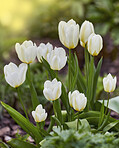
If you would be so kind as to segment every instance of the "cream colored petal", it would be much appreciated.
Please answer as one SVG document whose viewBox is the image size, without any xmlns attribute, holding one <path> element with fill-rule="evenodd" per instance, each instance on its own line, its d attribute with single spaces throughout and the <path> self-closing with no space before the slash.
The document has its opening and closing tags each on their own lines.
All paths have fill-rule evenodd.
<svg viewBox="0 0 119 148">
<path fill-rule="evenodd" d="M 51 89 L 47 88 L 49 89 L 45 88 L 43 91 L 43 93 L 46 99 L 51 101 L 52 100 L 54 99 L 53 96 Z"/>
</svg>

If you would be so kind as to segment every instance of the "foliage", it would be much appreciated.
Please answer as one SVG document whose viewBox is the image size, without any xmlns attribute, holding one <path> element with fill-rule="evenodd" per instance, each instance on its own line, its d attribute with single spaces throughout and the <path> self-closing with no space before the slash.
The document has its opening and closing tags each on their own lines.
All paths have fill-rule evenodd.
<svg viewBox="0 0 119 148">
<path fill-rule="evenodd" d="M 89 131 L 77 131 L 70 129 L 71 130 L 66 130 L 60 131 L 56 133 L 57 132 L 54 132 L 52 137 L 46 137 L 46 139 L 42 142 L 41 147 L 44 148 L 64 148 L 65 145 L 65 148 L 79 148 L 79 147 L 83 148 L 87 148 L 91 147 L 96 148 L 109 148 L 107 147 L 114 148 L 118 148 L 119 140 L 119 138 L 116 138 L 115 134 L 113 133 L 108 133 L 102 134 L 100 133 L 94 134 Z"/>
</svg>

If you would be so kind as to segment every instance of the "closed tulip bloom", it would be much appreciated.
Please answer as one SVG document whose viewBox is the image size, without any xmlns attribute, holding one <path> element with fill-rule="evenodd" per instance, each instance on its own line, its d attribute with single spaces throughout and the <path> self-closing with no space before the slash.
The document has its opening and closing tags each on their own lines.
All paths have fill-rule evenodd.
<svg viewBox="0 0 119 148">
<path fill-rule="evenodd" d="M 110 73 L 104 78 L 103 77 L 103 82 L 104 90 L 107 92 L 113 92 L 114 91 L 116 87 L 117 79 L 115 76 L 114 79 Z"/>
<path fill-rule="evenodd" d="M 79 26 L 80 25 L 76 24 L 76 22 L 72 19 L 70 20 L 66 23 L 65 21 L 60 21 L 59 25 L 58 26 L 59 37 L 62 44 L 69 49 L 72 49 L 76 47 L 78 43 L 79 39 Z"/>
<path fill-rule="evenodd" d="M 41 104 L 37 106 L 35 110 L 36 111 L 32 111 L 32 115 L 35 121 L 36 122 L 40 122 L 45 121 L 47 117 L 47 112 L 46 114 L 45 108 L 44 110 Z"/>
<path fill-rule="evenodd" d="M 61 96 L 61 86 L 62 86 L 61 82 L 56 80 L 56 78 L 51 81 L 47 80 L 46 82 L 45 80 L 43 93 L 46 99 L 50 101 L 53 101 L 57 99 Z"/>
<path fill-rule="evenodd" d="M 47 59 L 49 64 L 51 68 L 51 69 L 56 70 L 61 70 L 66 64 L 67 58 L 65 50 L 61 47 L 57 48 L 56 46 L 54 49 L 55 50 L 53 50 L 47 55 Z"/>
<path fill-rule="evenodd" d="M 80 36 L 80 42 L 81 46 L 85 47 L 86 44 L 90 35 L 93 33 L 94 33 L 94 28 L 92 23 L 88 21 L 84 21 L 82 25 L 81 26 L 80 33 L 79 38 Z"/>
<path fill-rule="evenodd" d="M 77 90 L 76 90 L 71 93 L 70 91 L 68 95 L 69 99 L 70 106 L 72 107 L 77 111 L 81 111 L 85 108 L 87 103 L 87 99 L 83 93 L 79 93 L 79 91 Z"/>
<path fill-rule="evenodd" d="M 5 79 L 9 85 L 15 88 L 18 87 L 25 81 L 26 77 L 27 68 L 27 64 L 23 63 L 18 66 L 20 67 L 17 67 L 17 65 L 11 62 L 9 64 L 4 66 L 4 69 Z"/>
<path fill-rule="evenodd" d="M 24 41 L 21 45 L 18 43 L 16 43 L 15 48 L 19 59 L 24 63 L 30 64 L 31 63 L 35 60 L 37 52 L 37 47 L 35 43 L 33 45 L 33 42 L 29 40 L 30 41 Z"/>
<path fill-rule="evenodd" d="M 47 57 L 48 53 L 50 53 L 53 49 L 53 48 L 52 44 L 48 43 L 46 44 L 42 43 L 38 46 L 37 51 L 37 57 L 40 63 L 41 61 L 42 63 L 42 56 L 47 62 Z"/>
<path fill-rule="evenodd" d="M 97 56 L 102 49 L 103 47 L 103 41 L 101 36 L 99 35 L 97 35 L 93 33 L 93 34 L 90 35 L 88 39 L 88 43 L 87 48 L 89 53 L 93 56 Z"/>
</svg>

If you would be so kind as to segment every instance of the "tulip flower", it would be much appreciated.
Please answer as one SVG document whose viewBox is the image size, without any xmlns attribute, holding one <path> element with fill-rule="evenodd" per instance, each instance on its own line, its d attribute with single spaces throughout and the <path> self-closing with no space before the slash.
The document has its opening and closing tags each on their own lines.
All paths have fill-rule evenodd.
<svg viewBox="0 0 119 148">
<path fill-rule="evenodd" d="M 106 92 L 113 92 L 115 90 L 116 86 L 117 79 L 115 76 L 114 79 L 110 73 L 103 79 L 103 83 L 104 89 Z"/>
<path fill-rule="evenodd" d="M 29 40 L 30 41 L 24 41 L 21 45 L 18 43 L 16 43 L 15 48 L 19 59 L 24 63 L 30 64 L 31 63 L 35 60 L 37 52 L 37 47 L 35 43 L 33 45 L 33 42 Z"/>
<path fill-rule="evenodd" d="M 78 43 L 79 39 L 79 26 L 80 25 L 76 24 L 76 22 L 72 19 L 70 20 L 66 23 L 65 21 L 61 21 L 58 26 L 59 36 L 60 40 L 63 45 L 69 49 L 72 49 L 76 47 Z"/>
<path fill-rule="evenodd" d="M 70 106 L 72 107 L 77 111 L 81 111 L 85 108 L 87 103 L 87 99 L 83 93 L 79 93 L 79 91 L 77 90 L 76 90 L 71 93 L 70 91 L 68 95 L 69 99 Z"/>
<path fill-rule="evenodd" d="M 62 86 L 61 82 L 56 80 L 56 78 L 51 81 L 47 80 L 46 82 L 45 80 L 43 93 L 46 99 L 52 101 L 56 100 L 57 99 L 61 96 L 61 86 Z"/>
<path fill-rule="evenodd" d="M 92 23 L 88 21 L 84 21 L 82 25 L 81 26 L 79 38 L 80 38 L 80 42 L 81 46 L 85 47 L 86 44 L 90 35 L 93 33 L 94 33 L 94 28 Z"/>
<path fill-rule="evenodd" d="M 46 44 L 42 43 L 38 46 L 37 51 L 37 57 L 40 63 L 41 61 L 42 63 L 42 56 L 47 62 L 47 57 L 48 53 L 50 53 L 53 49 L 53 48 L 52 44 L 48 43 Z"/>
<path fill-rule="evenodd" d="M 51 68 L 51 69 L 56 70 L 61 70 L 66 64 L 67 58 L 66 53 L 64 49 L 60 47 L 59 48 L 55 47 L 54 50 L 53 50 L 47 55 L 47 59 L 49 64 Z"/>
<path fill-rule="evenodd" d="M 4 70 L 5 78 L 8 84 L 13 87 L 16 88 L 20 86 L 25 81 L 26 77 L 27 68 L 27 64 L 23 63 L 18 66 L 20 67 L 17 67 L 17 65 L 11 62 L 9 64 L 4 66 Z"/>
<path fill-rule="evenodd" d="M 46 114 L 45 108 L 44 110 L 41 104 L 37 106 L 35 110 L 36 111 L 32 111 L 32 115 L 35 121 L 36 122 L 40 122 L 45 121 L 47 117 L 47 112 Z"/>
<path fill-rule="evenodd" d="M 103 41 L 101 36 L 99 35 L 97 35 L 93 33 L 93 34 L 90 35 L 88 39 L 88 43 L 87 48 L 89 53 L 93 56 L 97 56 L 102 49 L 103 47 Z"/>
</svg>

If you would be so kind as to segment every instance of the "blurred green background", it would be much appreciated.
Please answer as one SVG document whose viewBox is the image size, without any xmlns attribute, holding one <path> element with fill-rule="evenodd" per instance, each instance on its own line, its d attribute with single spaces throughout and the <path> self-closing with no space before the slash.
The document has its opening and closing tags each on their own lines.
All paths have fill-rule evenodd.
<svg viewBox="0 0 119 148">
<path fill-rule="evenodd" d="M 81 25 L 84 20 L 89 20 L 94 24 L 95 28 L 95 32 L 101 34 L 103 37 L 104 41 L 103 56 L 110 58 L 113 60 L 117 58 L 118 49 L 119 41 L 119 0 L 0 0 L 0 84 L 0 96 L 4 99 L 8 99 L 14 106 L 14 100 L 8 98 L 17 98 L 16 94 L 13 90 L 13 95 L 11 92 L 12 88 L 7 85 L 4 79 L 3 70 L 3 66 L 8 63 L 11 59 L 17 63 L 17 56 L 15 55 L 14 46 L 16 42 L 22 43 L 25 39 L 30 39 L 34 41 L 43 41 L 44 39 L 51 40 L 58 40 L 58 29 L 57 31 L 59 21 L 63 20 L 67 21 L 72 18 L 81 26 Z M 43 84 L 46 79 L 47 75 L 43 70 L 42 66 L 36 66 L 38 67 L 36 71 L 34 71 L 35 77 L 34 81 L 36 81 L 36 88 L 38 92 L 38 95 L 42 97 Z M 27 94 L 27 81 L 22 90 L 26 92 L 24 97 L 29 98 L 29 91 Z M 39 73 L 42 73 L 42 77 L 39 77 L 37 70 L 39 70 Z M 16 61 L 12 58 L 16 56 Z M 26 100 L 31 104 L 27 98 Z M 101 85 L 101 91 L 103 88 Z"/>
<path fill-rule="evenodd" d="M 0 0 L 0 52 L 0 56 L 5 57 L 9 56 L 8 55 L 8 51 L 12 48 L 13 48 L 15 43 L 24 41 L 26 39 L 36 39 L 40 40 L 42 38 L 58 38 L 57 28 L 59 21 L 64 20 L 66 21 L 72 18 L 78 23 L 81 25 L 82 22 L 86 19 L 92 22 L 94 22 L 93 23 L 95 27 L 96 33 L 99 33 L 104 36 L 108 34 L 113 41 L 115 46 L 119 44 L 119 26 L 118 28 L 119 22 L 119 1 L 117 0 Z"/>
</svg>

